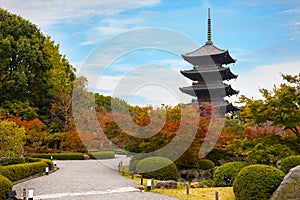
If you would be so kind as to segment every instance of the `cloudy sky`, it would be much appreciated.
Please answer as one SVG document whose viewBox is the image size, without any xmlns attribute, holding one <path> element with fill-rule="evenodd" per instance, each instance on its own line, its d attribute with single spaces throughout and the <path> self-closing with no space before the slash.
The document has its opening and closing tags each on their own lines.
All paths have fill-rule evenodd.
<svg viewBox="0 0 300 200">
<path fill-rule="evenodd" d="M 180 55 L 192 51 L 206 43 L 207 23 L 207 8 L 211 7 L 212 27 L 212 39 L 215 45 L 222 49 L 228 49 L 233 58 L 237 59 L 237 63 L 230 65 L 232 71 L 239 75 L 237 80 L 231 81 L 232 87 L 249 97 L 259 98 L 258 88 L 272 88 L 273 85 L 281 82 L 281 73 L 290 74 L 299 73 L 300 61 L 300 0 L 233 0 L 223 1 L 195 0 L 191 1 L 181 0 L 168 1 L 164 0 L 91 0 L 87 1 L 77 0 L 53 0 L 49 1 L 33 0 L 0 0 L 0 7 L 29 20 L 38 26 L 44 34 L 50 35 L 55 42 L 60 44 L 61 53 L 66 55 L 73 66 L 77 68 L 78 75 L 83 75 L 89 78 L 90 89 L 108 95 L 121 97 L 133 104 L 146 105 L 175 104 L 179 102 L 189 102 L 192 98 L 179 92 L 178 87 L 188 86 L 191 82 L 179 74 L 180 70 L 188 69 L 193 67 L 181 59 Z M 232 97 L 229 101 L 236 101 L 238 97 Z"/>
</svg>

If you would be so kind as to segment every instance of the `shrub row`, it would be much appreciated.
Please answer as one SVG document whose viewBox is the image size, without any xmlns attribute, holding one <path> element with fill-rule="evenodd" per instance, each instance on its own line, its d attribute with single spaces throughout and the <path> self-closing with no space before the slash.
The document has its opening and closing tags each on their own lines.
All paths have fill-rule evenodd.
<svg viewBox="0 0 300 200">
<path fill-rule="evenodd" d="M 92 159 L 111 159 L 115 158 L 115 153 L 112 151 L 99 151 L 101 152 L 96 152 L 88 153 L 88 156 Z"/>
<path fill-rule="evenodd" d="M 16 164 L 25 163 L 25 158 L 3 158 L 5 159 L 1 159 L 0 162 L 0 166 L 12 165 Z"/>
<path fill-rule="evenodd" d="M 40 159 L 36 159 L 36 162 L 27 163 L 21 164 L 12 165 L 0 167 L 0 175 L 2 175 L 6 177 L 11 181 L 16 181 L 30 176 L 35 174 L 42 173 L 44 172 L 46 167 L 49 167 L 50 170 L 53 169 L 53 164 L 51 160 Z"/>
<path fill-rule="evenodd" d="M 12 191 L 13 185 L 11 181 L 7 178 L 1 175 L 0 176 L 0 200 L 5 200 L 7 199 L 6 194 L 8 192 Z"/>
<path fill-rule="evenodd" d="M 83 160 L 85 159 L 83 154 L 81 153 L 53 153 L 49 154 L 36 154 L 31 156 L 34 158 L 38 158 L 51 159 L 51 155 L 53 158 L 53 159 L 58 160 Z"/>
</svg>

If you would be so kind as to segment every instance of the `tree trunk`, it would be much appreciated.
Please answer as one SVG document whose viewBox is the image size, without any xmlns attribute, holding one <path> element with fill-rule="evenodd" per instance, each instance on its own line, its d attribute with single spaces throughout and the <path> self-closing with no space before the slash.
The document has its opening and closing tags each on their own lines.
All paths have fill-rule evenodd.
<svg viewBox="0 0 300 200">
<path fill-rule="evenodd" d="M 297 135 L 298 140 L 300 140 L 300 133 L 297 127 L 294 127 L 289 129 L 294 133 L 295 133 L 296 137 Z"/>
</svg>

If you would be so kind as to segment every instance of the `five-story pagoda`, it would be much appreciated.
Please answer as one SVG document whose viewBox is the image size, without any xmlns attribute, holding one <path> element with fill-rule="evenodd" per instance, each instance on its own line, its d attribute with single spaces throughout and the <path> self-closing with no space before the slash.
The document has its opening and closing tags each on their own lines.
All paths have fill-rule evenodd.
<svg viewBox="0 0 300 200">
<path fill-rule="evenodd" d="M 218 107 L 225 113 L 231 112 L 237 110 L 237 108 L 227 101 L 224 100 L 224 97 L 233 95 L 238 94 L 238 91 L 232 89 L 230 85 L 224 83 L 225 79 L 226 81 L 237 78 L 237 75 L 233 74 L 228 67 L 222 66 L 236 62 L 236 60 L 232 58 L 227 50 L 222 50 L 217 47 L 213 45 L 211 38 L 211 28 L 210 9 L 208 9 L 208 39 L 206 43 L 201 47 L 189 53 L 181 55 L 185 60 L 191 64 L 194 65 L 193 69 L 181 71 L 182 74 L 188 78 L 194 81 L 192 85 L 187 87 L 180 88 L 181 91 L 187 94 L 197 97 L 197 101 L 201 109 L 209 103 L 214 107 Z"/>
</svg>

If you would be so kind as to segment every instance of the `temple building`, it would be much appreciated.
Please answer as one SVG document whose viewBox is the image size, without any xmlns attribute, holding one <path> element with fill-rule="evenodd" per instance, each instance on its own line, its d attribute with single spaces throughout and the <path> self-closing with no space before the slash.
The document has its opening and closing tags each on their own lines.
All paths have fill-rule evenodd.
<svg viewBox="0 0 300 200">
<path fill-rule="evenodd" d="M 237 61 L 231 57 L 228 50 L 224 50 L 220 49 L 214 45 L 211 39 L 211 26 L 210 9 L 208 9 L 208 27 L 207 42 L 201 47 L 189 53 L 183 54 L 182 57 L 188 62 L 193 65 L 193 69 L 181 71 L 182 75 L 192 80 L 193 82 L 192 86 L 184 87 L 180 88 L 181 91 L 192 96 L 197 97 L 197 102 L 200 108 L 204 108 L 209 102 L 214 108 L 218 107 L 225 113 L 231 112 L 237 110 L 237 108 L 223 98 L 225 97 L 238 94 L 239 92 L 233 89 L 229 84 L 225 84 L 224 81 L 228 81 L 232 79 L 236 79 L 238 76 L 232 73 L 229 67 L 224 67 L 224 65 L 232 64 Z"/>
</svg>

